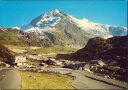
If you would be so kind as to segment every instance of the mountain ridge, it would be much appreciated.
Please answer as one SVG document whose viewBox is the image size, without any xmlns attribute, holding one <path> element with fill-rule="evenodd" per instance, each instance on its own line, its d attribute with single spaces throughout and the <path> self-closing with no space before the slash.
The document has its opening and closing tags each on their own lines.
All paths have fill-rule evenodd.
<svg viewBox="0 0 128 90">
<path fill-rule="evenodd" d="M 104 25 L 92 22 L 86 19 L 81 20 L 74 17 L 56 9 L 43 14 L 34 19 L 28 24 L 21 27 L 13 27 L 12 30 L 15 29 L 22 31 L 18 33 L 18 36 L 16 35 L 17 40 L 21 41 L 26 44 L 39 46 L 48 45 L 58 45 L 72 47 L 76 47 L 80 48 L 86 45 L 89 39 L 92 38 L 96 37 L 107 38 L 115 36 L 123 36 L 127 35 L 127 28 L 125 27 L 120 27 L 108 25 Z M 9 37 L 11 38 L 10 35 Z M 2 28 L 1 30 L 3 30 Z M 4 31 L 6 31 L 5 29 Z M 12 42 L 14 42 L 13 40 Z M 7 38 L 7 35 L 6 36 Z"/>
<path fill-rule="evenodd" d="M 108 38 L 115 36 L 123 36 L 127 35 L 127 28 L 125 27 L 120 27 L 108 25 L 104 25 L 92 22 L 86 19 L 81 20 L 74 17 L 63 12 L 58 10 L 59 9 L 54 9 L 56 10 L 52 10 L 46 13 L 42 14 L 36 18 L 32 20 L 29 24 L 22 27 L 21 28 L 24 32 L 31 33 L 36 33 L 38 37 L 43 39 L 45 37 L 49 38 L 53 44 L 58 45 L 69 46 L 69 47 L 74 45 L 80 47 L 82 47 L 87 44 L 87 41 L 91 38 L 97 37 Z"/>
<path fill-rule="evenodd" d="M 97 23 L 93 23 L 95 22 L 90 21 L 87 19 L 86 18 L 82 19 L 78 19 L 70 15 L 64 13 L 64 12 L 57 10 L 59 9 L 56 9 L 52 10 L 46 13 L 42 14 L 36 18 L 31 21 L 30 24 L 29 23 L 27 29 L 24 28 L 24 26 L 20 28 L 26 31 L 29 29 L 33 29 L 32 28 L 36 30 L 49 29 L 47 28 L 53 27 L 65 16 L 70 19 L 70 22 L 72 22 L 76 23 L 78 27 L 84 30 L 89 30 L 87 29 L 91 30 L 94 29 L 93 32 L 95 31 L 93 34 L 98 34 L 98 32 L 96 32 L 97 29 L 97 31 L 100 30 L 100 32 L 104 31 L 104 33 L 113 34 L 111 35 L 115 36 L 112 32 L 113 30 L 111 29 L 117 29 L 119 28 L 123 30 L 122 33 L 124 30 L 125 34 L 124 32 L 122 35 L 126 35 L 126 30 L 128 28 L 124 27 L 123 27 L 108 25 Z M 108 37 L 113 37 L 110 35 L 108 35 Z M 110 29 L 110 31 L 107 30 L 108 29 Z M 103 29 L 107 29 L 105 30 L 103 30 Z"/>
</svg>

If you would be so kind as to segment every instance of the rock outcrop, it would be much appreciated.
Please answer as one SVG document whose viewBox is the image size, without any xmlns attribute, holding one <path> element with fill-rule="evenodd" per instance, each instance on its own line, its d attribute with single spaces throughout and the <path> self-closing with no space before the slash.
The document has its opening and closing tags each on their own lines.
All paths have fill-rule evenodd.
<svg viewBox="0 0 128 90">
<path fill-rule="evenodd" d="M 107 75 L 111 78 L 114 78 L 120 80 L 127 81 L 127 70 L 128 66 L 127 51 L 128 50 L 127 47 L 128 36 L 123 36 L 121 37 L 115 37 L 107 39 L 103 39 L 98 37 L 90 39 L 87 45 L 83 48 L 79 50 L 75 53 L 73 55 L 74 57 L 79 59 L 82 60 L 89 61 L 89 62 L 93 60 L 101 60 L 107 65 L 100 66 L 102 65 L 98 65 L 98 66 L 95 64 L 91 64 L 89 65 L 94 66 L 92 70 L 94 72 L 102 74 Z"/>
<path fill-rule="evenodd" d="M 84 61 L 90 64 L 90 70 L 96 73 L 102 74 L 103 76 L 107 76 L 106 75 L 111 78 L 113 78 L 124 81 L 127 81 L 127 75 L 128 61 L 127 56 L 128 50 L 127 48 L 128 36 L 121 36 L 119 37 L 114 37 L 106 39 L 105 39 L 98 37 L 90 39 L 85 47 L 81 49 L 74 53 L 70 54 L 60 55 L 62 54 L 58 55 L 57 54 L 57 58 L 59 58 L 78 61 Z M 99 61 L 102 62 L 102 66 L 99 62 Z"/>
</svg>

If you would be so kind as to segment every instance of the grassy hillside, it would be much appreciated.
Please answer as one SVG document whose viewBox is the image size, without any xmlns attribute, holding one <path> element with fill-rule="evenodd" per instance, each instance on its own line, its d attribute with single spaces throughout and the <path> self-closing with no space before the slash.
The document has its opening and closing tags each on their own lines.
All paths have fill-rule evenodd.
<svg viewBox="0 0 128 90">
<path fill-rule="evenodd" d="M 12 29 L 8 29 L 6 30 L 0 30 L 0 43 L 2 44 L 9 45 L 24 46 L 51 46 L 52 44 L 49 40 L 48 38 L 41 39 L 38 37 L 39 36 L 33 33 L 26 33 L 20 30 Z"/>
<path fill-rule="evenodd" d="M 8 45 L 12 44 L 10 45 L 23 45 L 23 44 L 19 38 L 18 36 L 18 32 L 13 32 L 15 31 L 11 32 L 0 30 L 0 44 L 4 44 Z"/>
<path fill-rule="evenodd" d="M 28 53 L 33 54 L 42 54 L 55 53 L 67 53 L 76 51 L 78 49 L 74 48 L 67 47 L 55 45 L 50 47 L 45 47 L 38 49 L 32 50 Z"/>
</svg>

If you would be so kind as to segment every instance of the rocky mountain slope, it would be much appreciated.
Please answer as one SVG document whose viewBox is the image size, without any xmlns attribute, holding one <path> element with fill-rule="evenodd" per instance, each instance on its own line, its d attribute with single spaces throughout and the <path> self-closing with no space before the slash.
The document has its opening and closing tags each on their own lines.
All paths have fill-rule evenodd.
<svg viewBox="0 0 128 90">
<path fill-rule="evenodd" d="M 127 52 L 127 42 L 128 38 L 127 36 L 123 36 L 121 37 L 114 37 L 106 39 L 100 38 L 99 37 L 93 38 L 89 40 L 87 45 L 83 48 L 77 51 L 76 54 L 86 55 L 85 58 L 88 59 L 93 60 L 100 59 L 100 58 L 108 62 L 114 60 L 120 61 L 119 65 L 121 65 L 121 61 L 124 64 L 126 64 Z M 125 67 L 127 66 L 125 65 L 124 65 Z"/>
<path fill-rule="evenodd" d="M 118 36 L 106 39 L 105 39 L 98 37 L 97 37 L 90 39 L 85 47 L 81 49 L 76 52 L 69 55 L 58 55 L 58 59 L 59 57 L 71 60 L 85 61 L 89 63 L 90 67 L 90 70 L 96 73 L 107 76 L 108 74 L 108 77 L 120 80 L 127 81 L 127 71 L 128 61 L 127 56 L 128 50 L 127 48 L 128 36 L 120 36 L 116 37 Z M 104 65 L 99 65 L 99 62 L 102 62 L 103 64 Z"/>
<path fill-rule="evenodd" d="M 87 20 L 88 19 L 83 19 L 81 20 L 74 17 L 56 9 L 51 11 L 50 11 L 47 13 L 41 15 L 34 19 L 27 25 L 22 26 L 21 29 L 28 33 L 32 33 L 32 32 L 36 33 L 38 37 L 42 39 L 47 38 L 52 44 L 59 45 L 79 47 L 84 46 L 90 38 L 97 37 L 97 36 L 99 37 L 106 38 L 114 36 L 123 36 L 127 34 L 127 30 L 126 27 L 120 27 L 108 25 L 104 25 L 92 22 Z"/>
</svg>

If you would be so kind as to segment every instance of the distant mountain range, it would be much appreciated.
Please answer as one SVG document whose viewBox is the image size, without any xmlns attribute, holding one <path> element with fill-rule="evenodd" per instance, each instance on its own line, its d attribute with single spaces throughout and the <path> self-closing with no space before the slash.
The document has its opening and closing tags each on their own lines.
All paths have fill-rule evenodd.
<svg viewBox="0 0 128 90">
<path fill-rule="evenodd" d="M 127 30 L 126 27 L 119 27 L 115 26 L 107 25 L 100 24 L 89 21 L 87 19 L 83 19 L 81 20 L 74 17 L 56 9 L 51 11 L 50 11 L 47 13 L 41 15 L 34 19 L 27 25 L 22 26 L 21 28 L 23 31 L 31 33 L 31 32 L 35 32 L 39 37 L 43 39 L 45 37 L 49 38 L 53 44 L 65 45 L 70 46 L 84 46 L 90 38 L 97 37 L 108 38 L 114 36 L 125 36 L 127 34 Z"/>
<path fill-rule="evenodd" d="M 28 25 L 25 25 L 21 27 L 15 27 L 11 29 L 21 29 L 22 34 L 21 32 L 19 36 L 23 39 L 23 41 L 26 43 L 30 45 L 42 46 L 45 45 L 59 45 L 73 47 L 81 47 L 85 46 L 90 38 L 98 37 L 107 38 L 115 36 L 123 36 L 127 35 L 127 28 L 125 27 L 119 27 L 115 26 L 107 25 L 100 24 L 89 21 L 87 19 L 83 19 L 81 20 L 74 17 L 56 9 L 55 9 L 39 16 L 31 21 Z"/>
</svg>

